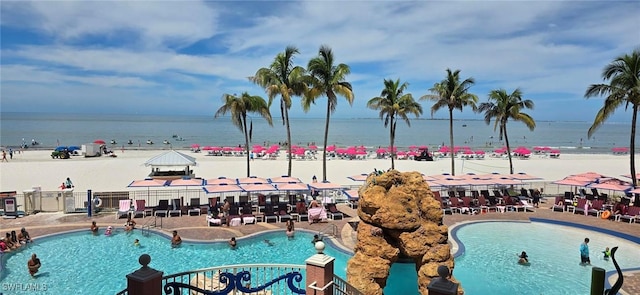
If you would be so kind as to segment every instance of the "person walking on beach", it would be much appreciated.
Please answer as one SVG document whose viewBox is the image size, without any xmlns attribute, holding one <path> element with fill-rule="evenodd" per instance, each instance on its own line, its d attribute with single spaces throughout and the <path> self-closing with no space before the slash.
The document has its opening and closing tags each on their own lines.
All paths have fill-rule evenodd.
<svg viewBox="0 0 640 295">
<path fill-rule="evenodd" d="M 6 151 L 4 150 L 2 150 L 2 157 L 1 161 L 4 162 L 8 162 L 7 158 L 6 157 Z"/>
<path fill-rule="evenodd" d="M 590 240 L 588 239 L 590 238 L 585 238 L 583 243 L 580 246 L 581 265 L 590 265 L 589 250 L 588 244 Z"/>
</svg>

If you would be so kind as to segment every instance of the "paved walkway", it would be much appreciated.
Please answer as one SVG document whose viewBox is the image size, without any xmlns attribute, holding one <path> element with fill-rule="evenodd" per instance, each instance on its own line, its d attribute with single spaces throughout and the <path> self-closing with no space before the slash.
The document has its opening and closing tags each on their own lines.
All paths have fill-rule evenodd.
<svg viewBox="0 0 640 295">
<path fill-rule="evenodd" d="M 90 218 L 83 214 L 40 213 L 38 214 L 16 219 L 0 219 L 0 227 L 3 232 L 14 230 L 19 231 L 21 227 L 26 227 L 33 238 L 45 235 L 72 230 L 83 229 L 89 230 L 90 222 L 95 220 L 102 229 L 109 225 L 121 227 L 125 223 L 124 219 L 115 220 L 115 213 L 104 213 Z M 184 216 L 158 219 L 157 222 L 162 222 L 162 227 L 157 229 L 169 235 L 171 231 L 177 230 L 184 240 L 211 241 L 227 240 L 233 237 L 242 237 L 268 230 L 285 230 L 285 223 L 261 223 L 232 227 L 208 227 L 204 216 Z M 558 212 L 553 212 L 547 208 L 541 208 L 532 213 L 515 212 L 499 213 L 491 213 L 475 215 L 464 215 L 460 214 L 448 215 L 444 216 L 444 224 L 451 227 L 461 222 L 488 220 L 518 220 L 527 221 L 531 218 L 539 218 L 570 222 L 609 230 L 630 235 L 634 237 L 640 237 L 640 224 L 633 224 L 604 220 L 589 216 Z M 305 222 L 296 223 L 296 228 L 302 228 L 312 231 L 330 232 L 330 224 L 335 224 L 339 229 L 335 239 L 341 243 L 345 249 L 354 249 L 356 238 L 353 228 L 349 222 L 358 220 L 356 211 L 344 204 L 339 204 L 338 209 L 347 215 L 345 219 L 312 224 Z M 640 270 L 624 273 L 625 281 L 620 295 L 640 294 Z M 155 221 L 154 217 L 135 218 L 138 228 Z M 610 277 L 610 284 L 614 283 L 615 277 Z"/>
</svg>

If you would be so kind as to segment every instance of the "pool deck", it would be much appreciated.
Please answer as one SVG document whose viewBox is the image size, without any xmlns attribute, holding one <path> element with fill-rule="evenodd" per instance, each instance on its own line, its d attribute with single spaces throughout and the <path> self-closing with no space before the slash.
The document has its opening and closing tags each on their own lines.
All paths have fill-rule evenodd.
<svg viewBox="0 0 640 295">
<path fill-rule="evenodd" d="M 524 212 L 491 213 L 472 215 L 461 214 L 445 215 L 444 222 L 449 227 L 468 222 L 492 220 L 505 221 L 530 221 L 530 218 L 572 223 L 630 236 L 640 239 L 640 224 L 603 220 L 599 218 L 564 212 L 553 212 L 546 207 L 542 207 L 533 212 Z M 85 214 L 41 213 L 16 219 L 0 219 L 0 232 L 18 231 L 25 226 L 33 238 L 40 236 L 77 229 L 89 229 L 91 221 L 95 221 L 102 228 L 109 226 L 122 227 L 126 219 L 115 219 L 115 213 L 104 213 L 90 218 Z M 176 229 L 184 240 L 204 241 L 227 240 L 233 237 L 241 237 L 268 230 L 285 230 L 285 223 L 261 223 L 231 227 L 221 226 L 209 227 L 204 216 L 184 216 L 180 217 L 162 218 L 162 228 L 155 229 L 168 234 Z M 335 239 L 346 249 L 353 249 L 355 241 L 355 233 L 349 222 L 357 220 L 357 212 L 344 204 L 339 204 L 338 209 L 348 215 L 341 220 L 330 220 L 326 222 L 311 224 L 307 222 L 299 222 L 295 224 L 297 229 L 304 229 L 316 232 L 330 232 L 333 223 L 339 228 Z M 625 272 L 623 289 L 619 292 L 624 295 L 635 294 L 640 294 L 640 270 Z M 153 217 L 135 218 L 138 228 L 153 221 Z M 610 283 L 614 283 L 615 276 L 611 276 Z"/>
</svg>

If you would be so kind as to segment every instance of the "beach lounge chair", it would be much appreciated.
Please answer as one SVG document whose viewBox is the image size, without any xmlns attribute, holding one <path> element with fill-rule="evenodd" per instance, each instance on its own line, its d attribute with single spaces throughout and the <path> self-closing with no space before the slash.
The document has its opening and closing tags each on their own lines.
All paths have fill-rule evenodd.
<svg viewBox="0 0 640 295">
<path fill-rule="evenodd" d="M 577 213 L 581 213 L 586 215 L 586 213 L 590 207 L 588 205 L 585 209 L 585 205 L 587 205 L 588 200 L 586 199 L 578 199 L 577 203 L 575 206 L 574 204 L 570 205 L 567 206 L 567 211 L 571 211 L 570 212 L 575 214 Z"/>
<path fill-rule="evenodd" d="M 616 221 L 629 221 L 629 223 L 638 222 L 640 222 L 640 207 L 636 206 L 629 206 L 626 214 L 617 215 L 616 217 Z"/>
<path fill-rule="evenodd" d="M 266 205 L 264 209 L 264 215 L 263 219 L 265 223 L 269 223 L 270 220 L 272 220 L 275 222 L 279 221 L 278 220 L 278 216 L 275 214 L 273 205 Z"/>
<path fill-rule="evenodd" d="M 181 203 L 181 199 L 177 198 L 179 199 L 173 199 L 172 202 L 172 207 L 168 209 L 167 217 L 178 216 L 182 216 Z"/>
<path fill-rule="evenodd" d="M 307 208 L 305 202 L 301 201 L 296 204 L 296 208 L 297 220 L 298 222 L 302 221 L 306 221 L 310 220 L 308 218 Z"/>
<path fill-rule="evenodd" d="M 169 204 L 169 200 L 159 200 L 159 204 L 158 205 L 154 210 L 153 212 L 155 217 L 168 217 Z"/>
<path fill-rule="evenodd" d="M 492 209 L 495 212 L 497 212 L 497 207 L 496 209 L 495 205 L 491 205 L 485 197 L 486 196 L 480 195 L 478 198 L 478 205 L 482 213 L 483 212 L 491 212 Z"/>
<path fill-rule="evenodd" d="M 334 220 L 341 220 L 344 218 L 344 214 L 337 209 L 336 204 L 327 204 L 327 208 L 328 212 L 327 214 L 329 219 Z"/>
<path fill-rule="evenodd" d="M 601 216 L 600 215 L 604 210 L 604 201 L 600 200 L 593 200 L 591 206 L 592 207 L 587 210 L 587 215 L 593 215 L 597 217 Z"/>
<path fill-rule="evenodd" d="M 462 207 L 460 207 L 461 213 L 467 213 L 471 215 L 474 215 L 480 212 L 480 208 L 474 205 L 470 197 L 463 197 L 462 200 Z"/>
<path fill-rule="evenodd" d="M 316 201 L 312 201 L 310 206 L 308 209 L 308 218 L 310 223 L 313 223 L 322 221 L 327 219 L 327 215 L 326 211 L 324 207 L 319 205 Z"/>
<path fill-rule="evenodd" d="M 535 206 L 531 205 L 527 200 L 523 200 L 521 199 L 520 201 L 522 208 L 524 212 L 535 212 Z"/>
<path fill-rule="evenodd" d="M 241 216 L 243 225 L 250 224 L 255 224 L 256 222 L 256 218 L 252 211 L 252 209 L 251 205 L 247 204 L 241 208 Z"/>
<path fill-rule="evenodd" d="M 134 207 L 133 217 L 136 218 L 134 217 L 140 216 L 145 217 L 153 214 L 153 209 L 151 208 L 147 208 L 146 205 L 146 201 L 144 200 L 135 200 Z"/>
<path fill-rule="evenodd" d="M 222 224 L 222 220 L 217 214 L 215 215 L 207 215 L 206 218 L 208 226 L 221 226 Z"/>
<path fill-rule="evenodd" d="M 278 195 L 271 195 L 269 196 L 270 198 L 270 204 L 273 206 L 278 206 L 278 205 L 280 201 L 280 196 Z"/>
<path fill-rule="evenodd" d="M 187 212 L 187 215 L 192 216 L 193 213 L 194 217 L 196 215 L 200 216 L 202 212 L 200 204 L 200 198 L 191 198 L 190 201 L 189 208 Z"/>
<path fill-rule="evenodd" d="M 553 206 L 551 207 L 552 211 L 553 212 L 557 211 L 561 212 L 565 212 L 566 207 L 564 204 L 564 197 L 562 196 L 556 196 L 555 199 Z"/>
<path fill-rule="evenodd" d="M 457 197 L 454 197 L 449 199 L 451 211 L 454 213 L 457 211 L 458 213 L 462 214 L 462 210 L 461 209 L 462 205 Z"/>
<path fill-rule="evenodd" d="M 132 204 L 130 199 L 126 199 L 124 200 L 119 200 L 119 207 L 117 212 L 116 213 L 116 219 L 118 219 L 122 217 L 127 217 L 131 209 L 131 204 Z"/>
<path fill-rule="evenodd" d="M 249 204 L 249 196 L 247 195 L 243 195 L 239 196 L 239 204 L 237 204 L 241 207 L 242 207 L 247 204 Z"/>
<path fill-rule="evenodd" d="M 275 215 L 277 215 L 279 223 L 280 222 L 285 222 L 288 220 L 292 219 L 292 217 L 287 211 L 287 204 L 281 204 L 277 205 L 277 210 L 275 213 Z"/>
</svg>

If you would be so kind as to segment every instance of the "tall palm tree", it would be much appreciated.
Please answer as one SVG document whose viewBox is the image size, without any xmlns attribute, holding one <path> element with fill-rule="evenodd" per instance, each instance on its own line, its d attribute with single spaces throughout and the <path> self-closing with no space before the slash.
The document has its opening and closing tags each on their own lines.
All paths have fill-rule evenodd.
<svg viewBox="0 0 640 295">
<path fill-rule="evenodd" d="M 528 114 L 521 112 L 522 109 L 533 109 L 534 105 L 532 100 L 522 98 L 522 93 L 520 89 L 516 89 L 509 95 L 504 88 L 490 91 L 488 98 L 488 102 L 480 103 L 478 111 L 485 113 L 485 123 L 490 124 L 491 120 L 495 118 L 494 130 L 499 129 L 499 139 L 502 140 L 504 136 L 509 160 L 510 172 L 512 175 L 514 172 L 510 146 L 507 133 L 507 123 L 509 119 L 522 122 L 532 131 L 534 130 L 536 125 L 534 119 Z"/>
<path fill-rule="evenodd" d="M 422 112 L 422 106 L 414 100 L 412 95 L 404 92 L 408 86 L 406 82 L 401 84 L 399 79 L 395 81 L 384 79 L 384 88 L 379 97 L 375 97 L 369 100 L 367 105 L 370 109 L 379 110 L 380 117 L 384 122 L 385 127 L 389 126 L 390 136 L 391 169 L 395 169 L 394 159 L 395 157 L 394 146 L 396 126 L 398 118 L 402 119 L 410 126 L 409 114 L 413 114 L 417 118 Z"/>
<path fill-rule="evenodd" d="M 602 75 L 603 80 L 609 81 L 609 84 L 593 84 L 588 87 L 585 94 L 585 98 L 600 96 L 605 96 L 604 105 L 598 112 L 591 127 L 587 130 L 589 139 L 595 132 L 615 111 L 619 107 L 624 105 L 625 109 L 632 107 L 632 116 L 630 140 L 630 166 L 632 182 L 634 187 L 638 186 L 635 165 L 635 139 L 637 116 L 640 105 L 640 48 L 636 48 L 631 54 L 626 54 L 618 57 L 604 68 Z M 636 205 L 640 203 L 640 198 L 636 197 L 634 201 Z"/>
<path fill-rule="evenodd" d="M 345 80 L 347 75 L 351 73 L 348 65 L 342 63 L 335 66 L 333 53 L 330 47 L 325 45 L 321 46 L 317 57 L 311 59 L 308 64 L 307 69 L 310 75 L 309 79 L 311 88 L 308 90 L 303 98 L 303 110 L 308 111 L 311 104 L 315 104 L 315 100 L 322 96 L 327 96 L 327 106 L 325 127 L 323 149 L 323 181 L 327 181 L 326 163 L 328 135 L 329 128 L 330 116 L 335 110 L 338 102 L 337 97 L 339 95 L 343 96 L 351 106 L 353 104 L 354 96 L 351 84 Z"/>
<path fill-rule="evenodd" d="M 280 96 L 280 106 L 281 116 L 287 132 L 287 144 L 288 154 L 291 155 L 291 149 L 292 145 L 290 124 L 288 111 L 291 107 L 293 96 L 301 96 L 307 88 L 304 82 L 305 70 L 303 67 L 293 65 L 293 57 L 300 52 L 295 46 L 288 46 L 285 50 L 277 55 L 271 65 L 267 68 L 260 68 L 253 77 L 249 77 L 249 80 L 264 88 L 268 96 L 270 106 L 276 96 Z M 287 175 L 292 176 L 292 157 L 289 155 Z"/>
<path fill-rule="evenodd" d="M 421 97 L 420 100 L 429 100 L 434 101 L 434 104 L 431 108 L 431 115 L 432 115 L 443 107 L 448 107 L 449 116 L 451 167 L 451 175 L 455 175 L 455 161 L 453 129 L 453 110 L 457 109 L 461 111 L 464 107 L 469 106 L 475 111 L 477 110 L 476 103 L 478 102 L 478 98 L 475 94 L 469 93 L 469 88 L 475 84 L 474 79 L 470 77 L 460 82 L 460 69 L 453 72 L 449 69 L 447 69 L 447 77 L 439 83 L 435 83 L 433 87 L 428 90 L 432 93 Z"/>
<path fill-rule="evenodd" d="M 232 123 L 239 128 L 245 137 L 245 143 L 247 166 L 247 177 L 251 176 L 250 171 L 250 143 L 252 131 L 252 126 L 248 128 L 247 123 L 247 115 L 250 113 L 255 113 L 266 119 L 269 125 L 272 126 L 272 118 L 266 101 L 261 96 L 251 96 L 249 93 L 245 92 L 239 96 L 227 94 L 223 95 L 222 99 L 224 103 L 215 113 L 214 118 L 230 113 Z"/>
</svg>

